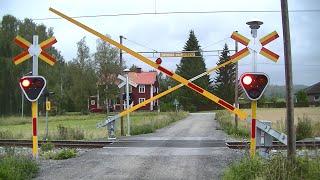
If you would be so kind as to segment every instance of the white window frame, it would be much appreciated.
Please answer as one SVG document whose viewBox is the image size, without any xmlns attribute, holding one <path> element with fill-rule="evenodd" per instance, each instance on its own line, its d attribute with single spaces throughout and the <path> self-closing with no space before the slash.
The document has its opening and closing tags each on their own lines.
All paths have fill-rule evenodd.
<svg viewBox="0 0 320 180">
<path fill-rule="evenodd" d="M 314 96 L 314 101 L 320 101 L 320 96 L 318 95 Z M 317 98 L 315 97 L 317 96 Z"/>
<path fill-rule="evenodd" d="M 139 85 L 138 87 L 139 89 L 139 93 L 145 93 L 145 85 Z M 143 91 L 142 92 L 142 90 L 143 90 Z"/>
<path fill-rule="evenodd" d="M 140 103 L 145 101 L 145 98 L 139 98 L 138 102 L 139 100 L 139 105 Z"/>
</svg>

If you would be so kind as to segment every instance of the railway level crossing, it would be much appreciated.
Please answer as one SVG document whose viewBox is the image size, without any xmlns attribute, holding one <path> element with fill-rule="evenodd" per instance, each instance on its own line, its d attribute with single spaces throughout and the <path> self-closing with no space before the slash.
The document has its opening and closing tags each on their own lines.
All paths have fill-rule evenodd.
<svg viewBox="0 0 320 180">
<path fill-rule="evenodd" d="M 74 24 L 89 32 L 107 42 L 126 52 L 134 57 L 155 68 L 181 83 L 181 84 L 174 87 L 148 100 L 122 112 L 114 117 L 108 119 L 104 122 L 97 124 L 98 127 L 106 126 L 110 122 L 112 122 L 118 118 L 123 116 L 139 108 L 139 105 L 143 106 L 145 102 L 146 103 L 150 102 L 167 94 L 185 85 L 191 89 L 213 101 L 226 109 L 231 112 L 239 116 L 239 118 L 243 120 L 247 118 L 247 114 L 241 110 L 233 106 L 222 99 L 207 91 L 193 83 L 192 81 L 201 77 L 209 74 L 216 69 L 223 66 L 213 68 L 213 69 L 203 73 L 189 80 L 186 79 L 170 71 L 163 67 L 159 64 L 154 62 L 146 57 L 111 39 L 107 37 L 93 29 L 58 11 L 52 8 L 49 8 L 50 11 Z M 276 62 L 278 60 L 279 56 L 266 48 L 262 47 L 260 51 L 260 54 Z M 248 48 L 246 47 L 232 58 L 232 56 L 228 62 L 224 65 L 235 62 L 239 60 L 243 57 L 249 54 Z M 277 32 L 272 32 L 272 33 L 261 39 L 260 38 L 260 42 L 263 46 L 267 44 L 278 37 Z M 246 46 L 248 46 L 250 40 L 239 34 L 235 32 L 231 37 Z M 252 117 L 254 118 L 256 115 L 256 107 L 252 106 Z M 251 140 L 251 148 L 255 151 L 255 139 Z M 255 123 L 252 123 L 252 128 L 250 129 L 255 129 Z M 255 130 L 250 132 L 254 135 L 254 139 L 255 137 Z M 253 157 L 255 153 L 251 151 Z"/>
<path fill-rule="evenodd" d="M 233 113 L 238 115 L 240 119 L 242 119 L 243 120 L 247 118 L 247 113 L 233 106 L 222 99 L 209 92 L 193 83 L 184 78 L 177 74 L 170 71 L 142 55 L 134 51 L 123 45 L 122 45 L 91 28 L 60 12 L 52 8 L 49 8 L 50 11 L 65 19 L 74 24 L 91 33 L 105 41 L 111 44 L 133 56 L 147 64 L 164 73 L 168 76 L 172 78 L 193 90 L 194 91 L 204 96 L 223 107 Z"/>
</svg>

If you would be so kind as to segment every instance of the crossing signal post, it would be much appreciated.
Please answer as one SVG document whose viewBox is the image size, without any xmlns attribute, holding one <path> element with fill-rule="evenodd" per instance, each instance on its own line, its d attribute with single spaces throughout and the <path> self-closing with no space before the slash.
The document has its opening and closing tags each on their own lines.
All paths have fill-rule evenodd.
<svg viewBox="0 0 320 180">
<path fill-rule="evenodd" d="M 32 66 L 32 76 L 25 76 L 20 79 L 19 84 L 26 97 L 32 104 L 31 108 L 32 110 L 32 138 L 33 144 L 32 153 L 34 158 L 38 158 L 38 138 L 37 133 L 38 105 L 37 101 L 42 93 L 42 92 L 46 85 L 46 80 L 42 76 L 38 76 L 38 57 L 48 64 L 52 66 L 55 64 L 56 60 L 44 50 L 50 47 L 57 42 L 55 38 L 52 37 L 38 44 L 38 36 L 34 35 L 32 44 L 23 38 L 18 35 L 14 40 L 14 42 L 23 49 L 23 52 L 13 58 L 14 65 L 17 65 L 25 61 L 31 57 L 33 61 Z"/>
<path fill-rule="evenodd" d="M 248 98 L 252 101 L 251 103 L 252 115 L 251 130 L 250 149 L 250 153 L 251 157 L 255 157 L 256 145 L 256 122 L 257 100 L 260 99 L 266 88 L 268 84 L 269 80 L 268 76 L 264 73 L 260 73 L 255 72 L 251 73 L 245 73 L 241 75 L 240 80 L 241 86 L 243 87 L 244 91 Z"/>
</svg>

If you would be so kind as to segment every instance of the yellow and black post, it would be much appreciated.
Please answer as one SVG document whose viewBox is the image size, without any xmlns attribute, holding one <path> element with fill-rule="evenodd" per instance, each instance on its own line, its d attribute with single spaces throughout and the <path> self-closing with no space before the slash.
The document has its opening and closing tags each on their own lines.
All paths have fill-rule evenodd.
<svg viewBox="0 0 320 180">
<path fill-rule="evenodd" d="M 37 126 L 38 110 L 38 102 L 36 101 L 34 102 L 32 102 L 32 122 L 33 138 L 33 144 L 32 153 L 34 158 L 38 158 L 38 143 L 37 130 Z"/>
<path fill-rule="evenodd" d="M 253 100 L 251 103 L 252 116 L 251 129 L 251 133 L 250 150 L 250 154 L 251 158 L 254 158 L 256 150 L 256 120 L 257 116 L 256 118 L 257 111 L 256 113 L 257 109 L 257 100 Z"/>
</svg>

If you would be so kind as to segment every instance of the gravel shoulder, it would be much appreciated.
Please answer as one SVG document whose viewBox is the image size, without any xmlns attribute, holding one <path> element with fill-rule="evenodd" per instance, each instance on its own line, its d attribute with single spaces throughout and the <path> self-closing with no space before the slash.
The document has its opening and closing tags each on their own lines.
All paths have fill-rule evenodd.
<svg viewBox="0 0 320 180">
<path fill-rule="evenodd" d="M 194 147 L 190 148 L 172 147 L 149 147 L 111 147 L 100 149 L 87 150 L 75 158 L 61 161 L 49 160 L 41 160 L 41 169 L 39 175 L 36 179 L 221 179 L 221 175 L 222 171 L 225 167 L 243 156 L 243 152 L 222 147 Z M 225 140 L 230 140 L 224 132 L 216 129 L 217 125 L 214 119 L 214 113 L 195 113 L 182 120 L 175 123 L 165 128 L 158 130 L 154 133 L 136 136 L 124 137 L 121 139 L 132 140 Z"/>
</svg>

